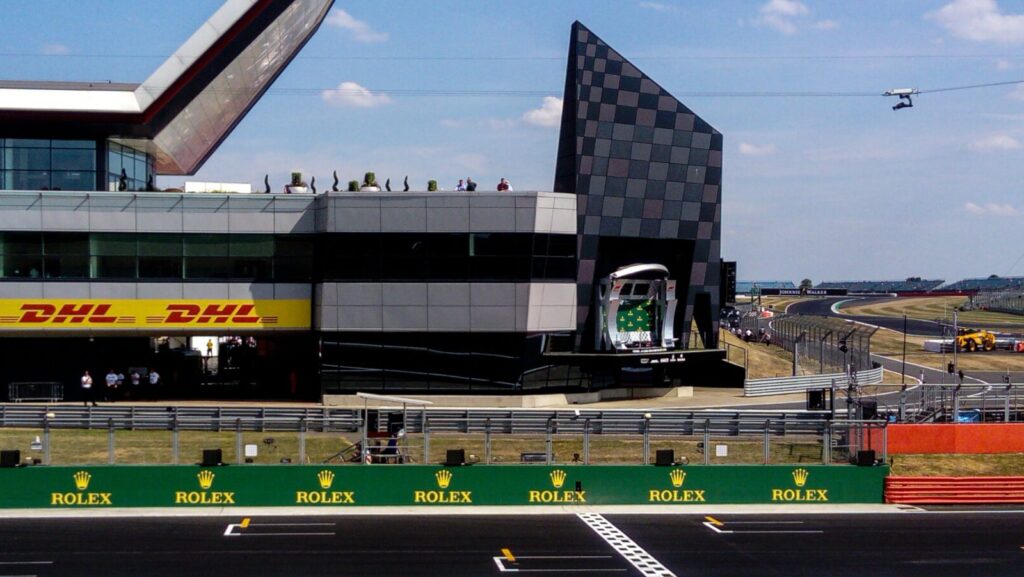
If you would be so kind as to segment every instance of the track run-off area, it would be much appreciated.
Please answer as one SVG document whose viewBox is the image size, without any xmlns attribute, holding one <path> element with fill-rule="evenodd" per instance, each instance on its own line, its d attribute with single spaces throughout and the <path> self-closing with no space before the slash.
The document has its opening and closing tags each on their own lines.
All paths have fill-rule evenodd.
<svg viewBox="0 0 1024 577">
<path fill-rule="evenodd" d="M 969 573 L 973 576 L 1019 576 L 1024 559 L 1024 509 L 929 510 L 875 505 L 861 508 L 789 507 L 781 515 L 748 508 L 633 508 L 626 512 L 560 508 L 461 512 L 457 514 L 440 510 L 427 515 L 382 511 L 346 514 L 287 512 L 158 512 L 91 515 L 78 512 L 73 516 L 29 514 L 0 519 L 0 576 L 178 576 L 182 575 L 251 576 L 426 576 L 477 577 L 502 574 L 744 577 L 775 575 L 862 576 L 866 574 L 903 577 Z"/>
</svg>

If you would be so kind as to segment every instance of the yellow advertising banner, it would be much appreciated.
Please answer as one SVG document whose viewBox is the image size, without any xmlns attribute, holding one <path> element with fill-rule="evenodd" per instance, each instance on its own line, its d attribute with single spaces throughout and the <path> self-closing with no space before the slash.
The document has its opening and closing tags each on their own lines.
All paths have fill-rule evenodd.
<svg viewBox="0 0 1024 577">
<path fill-rule="evenodd" d="M 222 329 L 245 330 L 310 329 L 311 306 L 309 300 L 197 300 L 71 299 L 0 299 L 0 330 L 78 330 L 85 329 L 122 330 L 127 329 L 182 330 L 202 329 L 207 331 Z"/>
</svg>

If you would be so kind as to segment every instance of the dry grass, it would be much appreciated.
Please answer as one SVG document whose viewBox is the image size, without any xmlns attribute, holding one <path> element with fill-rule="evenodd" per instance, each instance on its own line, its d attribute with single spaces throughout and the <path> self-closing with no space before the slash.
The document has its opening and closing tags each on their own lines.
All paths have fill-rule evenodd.
<svg viewBox="0 0 1024 577">
<path fill-rule="evenodd" d="M 970 353 L 959 353 L 957 358 L 959 367 L 965 370 L 998 371 L 1024 371 L 1024 354 L 1013 353 L 1006 351 L 979 352 Z M 928 352 L 923 350 L 924 337 L 907 335 L 907 362 L 941 370 L 945 368 L 945 363 L 951 360 L 951 354 Z M 872 353 L 898 359 L 902 359 L 903 333 L 886 329 L 879 329 L 872 338 L 871 345 Z M 916 375 L 917 370 L 908 366 L 908 373 Z"/>
<path fill-rule="evenodd" d="M 721 330 L 719 339 L 733 347 L 746 351 L 747 377 L 752 379 L 782 376 L 792 375 L 792 354 L 776 346 L 768 346 L 758 343 L 747 343 L 726 330 Z M 731 362 L 743 365 L 743 353 L 731 352 L 729 358 Z"/>
<path fill-rule="evenodd" d="M 892 455 L 893 474 L 935 476 L 1024 475 L 1024 454 L 1000 454 L 996 455 Z M 51 461 L 53 465 L 91 465 L 107 463 L 107 432 L 94 430 L 58 430 L 52 432 Z M 115 437 L 115 464 L 171 464 L 171 433 L 161 431 L 117 431 Z M 590 460 L 592 464 L 637 464 L 642 462 L 642 439 L 638 437 L 591 435 Z M 774 464 L 821 463 L 823 455 L 820 441 L 813 437 L 771 437 L 769 462 Z M 299 464 L 298 435 L 293 433 L 243 433 L 243 443 L 257 444 L 260 451 L 255 463 L 274 464 L 285 458 Z M 222 448 L 226 462 L 235 463 L 235 434 L 228 432 L 221 433 L 184 431 L 180 435 L 180 463 L 197 463 L 203 448 Z M 518 463 L 523 452 L 546 453 L 545 436 L 493 435 L 490 460 L 494 463 Z M 728 457 L 710 456 L 711 464 L 759 464 L 764 462 L 763 437 L 711 438 L 711 447 L 721 444 L 728 445 Z M 448 448 L 464 448 L 467 456 L 483 462 L 485 453 L 483 435 L 431 435 L 428 463 L 441 463 Z M 308 433 L 306 443 L 308 464 L 324 462 L 356 438 L 352 435 Z M 678 458 L 685 457 L 693 464 L 703 463 L 704 456 L 698 445 L 702 438 L 698 436 L 652 437 L 651 456 L 657 449 L 673 449 Z M 583 440 L 579 435 L 556 435 L 551 445 L 555 463 L 567 464 L 583 458 Z M 21 449 L 23 456 L 42 458 L 42 452 L 30 450 L 29 444 L 42 431 L 31 429 L 0 429 L 0 447 Z M 423 441 L 421 435 L 410 435 L 406 452 L 413 463 L 423 463 Z M 844 456 L 837 451 L 832 461 L 841 462 Z"/>
<path fill-rule="evenodd" d="M 1000 476 L 1004 475 L 1017 476 L 1024 475 L 1024 454 L 1017 453 L 1013 454 L 953 455 L 927 455 L 913 454 L 892 456 L 892 474 L 906 476 Z"/>
<path fill-rule="evenodd" d="M 967 297 L 953 296 L 944 297 L 911 297 L 894 299 L 866 304 L 853 304 L 842 307 L 841 312 L 849 314 L 894 317 L 902 317 L 905 313 L 910 319 L 935 320 L 943 319 L 952 323 L 952 311 L 961 306 L 967 301 Z M 985 311 L 964 311 L 957 314 L 960 324 L 977 328 L 987 328 L 994 324 L 1024 324 L 1024 320 L 1021 316 Z"/>
</svg>

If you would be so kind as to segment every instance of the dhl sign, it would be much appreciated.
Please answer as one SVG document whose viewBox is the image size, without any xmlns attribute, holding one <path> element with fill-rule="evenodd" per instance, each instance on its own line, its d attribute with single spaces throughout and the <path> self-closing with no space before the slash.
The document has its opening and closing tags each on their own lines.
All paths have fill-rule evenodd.
<svg viewBox="0 0 1024 577">
<path fill-rule="evenodd" d="M 224 328 L 258 330 L 263 329 L 310 329 L 310 302 L 306 300 L 166 300 L 91 299 L 71 300 L 40 299 L 36 300 L 0 299 L 0 330 L 72 330 L 85 328 L 108 329 L 163 329 Z"/>
</svg>

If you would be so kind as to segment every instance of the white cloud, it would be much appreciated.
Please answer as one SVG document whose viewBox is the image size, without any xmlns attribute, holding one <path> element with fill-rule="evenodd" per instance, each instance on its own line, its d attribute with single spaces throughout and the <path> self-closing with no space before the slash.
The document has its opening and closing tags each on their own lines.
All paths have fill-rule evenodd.
<svg viewBox="0 0 1024 577">
<path fill-rule="evenodd" d="M 70 49 L 66 45 L 55 43 L 48 44 L 44 44 L 41 49 L 41 53 L 45 55 L 65 55 L 70 53 Z"/>
<path fill-rule="evenodd" d="M 638 3 L 639 7 L 648 9 L 664 13 L 674 13 L 680 11 L 680 7 L 672 4 L 668 4 L 660 2 L 648 1 L 642 1 Z"/>
<path fill-rule="evenodd" d="M 1005 217 L 1016 216 L 1021 213 L 1015 207 L 1009 204 L 986 203 L 982 205 L 976 204 L 972 202 L 967 202 L 964 206 L 964 210 L 975 215 L 985 215 Z"/>
<path fill-rule="evenodd" d="M 1004 59 L 997 59 L 995 64 L 996 70 L 1009 70 L 1014 68 L 1014 64 L 1010 60 Z"/>
<path fill-rule="evenodd" d="M 368 89 L 352 81 L 346 81 L 339 84 L 336 89 L 322 91 L 322 99 L 332 106 L 345 107 L 371 108 L 391 103 L 391 99 L 385 94 L 372 92 Z"/>
<path fill-rule="evenodd" d="M 1013 91 L 1010 92 L 1008 96 L 1012 99 L 1024 101 L 1024 84 L 1018 84 Z"/>
<path fill-rule="evenodd" d="M 768 27 L 787 35 L 794 34 L 797 30 L 796 18 L 797 19 L 810 13 L 808 7 L 798 0 L 771 0 L 759 8 L 760 15 L 751 21 L 755 25 Z"/>
<path fill-rule="evenodd" d="M 773 154 L 776 152 L 776 148 L 775 144 L 757 145 L 744 142 L 739 144 L 739 154 L 747 156 L 765 156 Z"/>
<path fill-rule="evenodd" d="M 825 20 L 821 20 L 814 23 L 813 28 L 820 30 L 830 30 L 838 28 L 839 24 L 836 20 L 826 19 Z"/>
<path fill-rule="evenodd" d="M 356 19 L 343 9 L 334 8 L 325 20 L 328 25 L 340 28 L 350 32 L 353 39 L 359 42 L 368 43 L 374 43 L 386 41 L 388 38 L 388 34 L 374 30 L 367 22 Z"/>
<path fill-rule="evenodd" d="M 561 118 L 563 103 L 561 98 L 548 96 L 544 98 L 543 103 L 539 108 L 528 111 L 522 115 L 522 119 L 525 123 L 542 127 L 555 127 L 559 126 Z"/>
<path fill-rule="evenodd" d="M 938 10 L 926 14 L 926 18 L 934 21 L 956 37 L 978 42 L 992 42 L 1006 44 L 1015 44 L 1024 43 L 1024 14 L 1004 14 L 995 0 L 954 0 Z"/>
<path fill-rule="evenodd" d="M 969 149 L 982 151 L 993 150 L 1017 150 L 1024 147 L 1016 138 L 1004 133 L 998 133 L 977 140 L 969 144 Z"/>
</svg>

